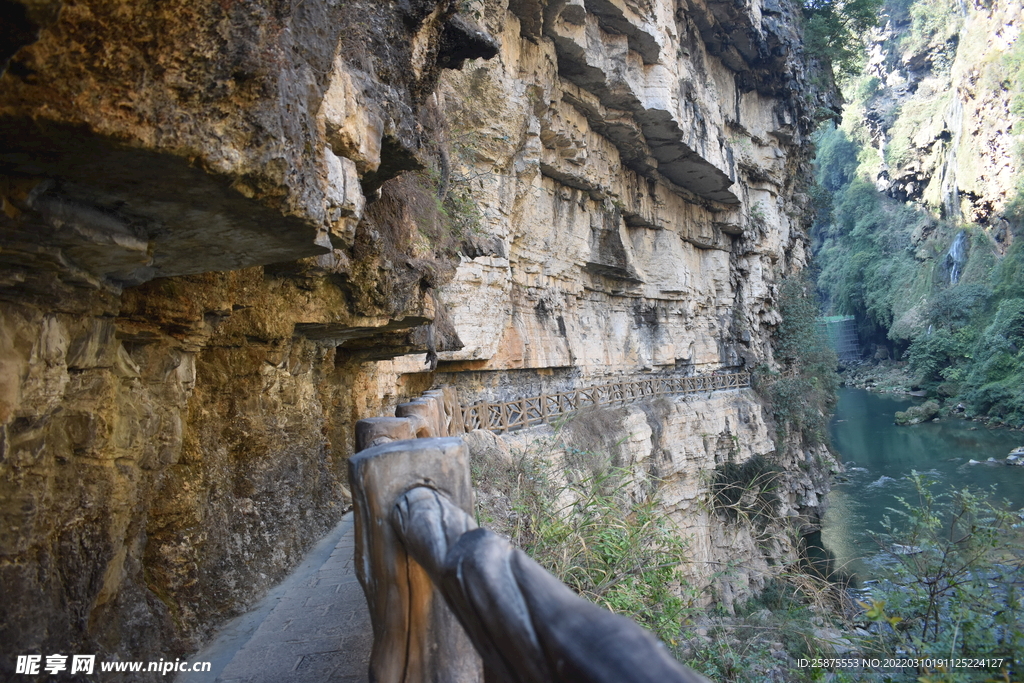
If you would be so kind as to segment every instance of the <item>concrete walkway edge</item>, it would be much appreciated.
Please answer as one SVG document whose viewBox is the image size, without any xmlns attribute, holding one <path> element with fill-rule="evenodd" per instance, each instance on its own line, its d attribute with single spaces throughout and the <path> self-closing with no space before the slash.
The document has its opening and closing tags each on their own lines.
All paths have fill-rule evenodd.
<svg viewBox="0 0 1024 683">
<path fill-rule="evenodd" d="M 319 683 L 329 681 L 363 683 L 368 680 L 368 664 L 372 635 L 364 595 L 355 575 L 353 562 L 354 540 L 352 513 L 347 513 L 339 524 L 309 551 L 299 566 L 250 610 L 222 627 L 213 641 L 189 660 L 212 662 L 209 673 L 181 673 L 175 679 L 175 683 L 266 683 L 284 681 L 299 683 Z"/>
</svg>

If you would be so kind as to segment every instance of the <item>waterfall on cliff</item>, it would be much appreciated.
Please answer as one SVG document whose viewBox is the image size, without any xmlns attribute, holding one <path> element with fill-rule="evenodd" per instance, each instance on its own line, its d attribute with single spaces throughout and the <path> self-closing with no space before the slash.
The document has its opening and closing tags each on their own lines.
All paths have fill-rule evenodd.
<svg viewBox="0 0 1024 683">
<path fill-rule="evenodd" d="M 949 271 L 949 277 L 950 285 L 956 285 L 961 277 L 963 265 L 966 261 L 966 244 L 967 238 L 966 231 L 960 230 L 951 245 L 946 255 L 945 264 Z"/>
</svg>

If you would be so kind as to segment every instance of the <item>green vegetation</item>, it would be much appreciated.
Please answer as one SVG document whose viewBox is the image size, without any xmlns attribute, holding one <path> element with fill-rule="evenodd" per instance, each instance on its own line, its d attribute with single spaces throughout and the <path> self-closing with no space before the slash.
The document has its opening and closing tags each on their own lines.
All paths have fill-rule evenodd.
<svg viewBox="0 0 1024 683">
<path fill-rule="evenodd" d="M 1024 297 L 1024 249 L 1018 240 L 1003 257 L 997 257 L 990 233 L 977 226 L 966 226 L 966 254 L 959 281 L 951 285 L 948 251 L 960 229 L 888 198 L 859 176 L 858 149 L 843 129 L 828 126 L 818 132 L 819 153 L 817 173 L 819 215 L 814 228 L 819 274 L 817 281 L 830 314 L 855 315 L 863 338 L 887 337 L 900 353 L 904 350 L 916 383 L 939 397 L 968 404 L 970 414 L 987 415 L 1017 426 L 1024 425 L 1024 339 L 1019 338 L 1020 303 Z"/>
<path fill-rule="evenodd" d="M 781 367 L 777 372 L 761 366 L 754 375 L 755 388 L 770 402 L 776 423 L 779 444 L 784 443 L 789 436 L 799 434 L 807 445 L 825 443 L 827 420 L 835 404 L 839 378 L 836 374 L 837 359 L 819 322 L 820 312 L 814 287 L 805 277 L 793 276 L 783 280 L 778 295 L 778 306 L 782 319 L 776 334 L 776 359 Z"/>
<path fill-rule="evenodd" d="M 830 312 L 839 315 L 856 315 L 862 333 L 868 335 L 896 327 L 914 333 L 913 298 L 907 294 L 923 288 L 913 246 L 913 234 L 929 221 L 927 217 L 903 205 L 889 201 L 861 176 L 860 147 L 845 130 L 826 124 L 816 135 L 818 150 L 816 180 L 820 193 L 828 193 L 828 202 L 821 202 L 813 233 L 817 245 L 818 283 Z"/>
<path fill-rule="evenodd" d="M 813 198 L 817 213 L 813 231 L 818 286 L 828 314 L 856 316 L 861 337 L 893 346 L 893 357 L 908 360 L 915 385 L 950 403 L 966 403 L 969 415 L 980 415 L 1024 427 L 1024 361 L 1016 336 L 1019 303 L 1024 297 L 1024 255 L 1019 238 L 1024 220 L 1024 173 L 1002 216 L 993 217 L 987 225 L 965 224 L 945 218 L 937 180 L 950 139 L 945 120 L 952 91 L 937 91 L 934 86 L 923 87 L 901 102 L 880 91 L 878 77 L 862 74 L 851 79 L 845 89 L 849 102 L 843 127 L 827 124 L 816 133 L 817 157 Z M 960 49 L 983 51 L 976 43 L 985 38 L 964 30 L 961 6 L 951 0 L 890 0 L 886 9 L 893 22 L 910 24 L 908 30 L 891 38 L 884 49 L 906 60 L 923 55 L 933 74 L 941 73 Z M 1024 115 L 1024 41 L 1017 40 L 1012 49 L 978 61 L 979 85 L 997 97 L 1009 97 L 1010 109 L 1018 117 Z M 931 175 L 930 186 L 918 189 L 917 205 L 896 201 L 874 187 L 883 170 L 892 177 L 907 177 Z M 963 247 L 956 264 L 948 252 L 960 233 Z M 884 165 L 878 147 L 877 127 L 885 129 Z M 1010 221 L 1009 234 L 996 238 L 1003 217 Z M 969 159 L 961 158 L 961 173 L 968 173 Z M 1018 119 L 1013 132 L 1024 134 Z M 1024 150 L 1018 149 L 1020 163 L 1024 164 Z M 865 122 L 870 111 L 873 124 Z"/>
<path fill-rule="evenodd" d="M 503 458 L 474 452 L 473 477 L 478 493 L 480 521 L 505 536 L 586 599 L 626 615 L 655 632 L 679 660 L 722 683 L 760 683 L 765 680 L 809 681 L 815 678 L 792 664 L 794 658 L 832 654 L 833 641 L 842 635 L 834 626 L 830 609 L 838 593 L 826 583 L 798 571 L 769 580 L 759 598 L 737 604 L 734 615 L 700 601 L 703 591 L 688 583 L 679 568 L 689 562 L 687 546 L 657 504 L 657 483 L 635 481 L 628 471 L 610 466 L 610 459 L 604 454 L 572 450 L 557 440 L 535 442 L 528 451 Z M 745 465 L 720 466 L 712 483 L 711 507 L 734 523 L 749 524 L 758 534 L 770 522 L 778 503 L 775 488 L 780 470 L 764 458 L 754 458 Z M 560 469 L 551 464 L 556 450 L 565 453 Z M 725 567 L 716 576 L 728 576 L 733 569 Z"/>
<path fill-rule="evenodd" d="M 715 476 L 711 484 L 711 496 L 714 509 L 723 513 L 732 521 L 744 520 L 750 524 L 763 529 L 774 519 L 779 505 L 779 500 L 776 490 L 781 469 L 762 456 L 756 455 L 740 465 L 730 461 L 716 467 Z"/>
<path fill-rule="evenodd" d="M 805 47 L 811 56 L 831 66 L 836 77 L 843 78 L 854 74 L 858 71 L 863 60 L 866 32 L 877 24 L 879 11 L 885 0 L 804 0 L 803 6 Z"/>
<path fill-rule="evenodd" d="M 950 101 L 950 92 L 933 95 L 927 98 L 910 100 L 901 107 L 898 115 L 889 131 L 889 141 L 885 148 L 885 161 L 891 167 L 902 167 L 915 160 L 915 150 L 914 137 L 924 135 L 924 140 L 929 141 L 941 133 L 945 124 L 943 117 Z"/>
<path fill-rule="evenodd" d="M 999 415 L 1005 421 L 1017 425 L 1024 425 L 1024 298 L 1013 298 L 1000 301 L 991 323 L 984 329 L 974 349 L 962 390 L 974 409 L 981 414 Z"/>
<path fill-rule="evenodd" d="M 1024 425 L 1024 339 L 1020 338 L 1021 304 L 1024 299 L 1024 251 L 1018 241 L 994 267 L 971 267 L 971 262 L 993 257 L 989 236 L 977 228 L 967 229 L 973 234 L 968 263 L 959 282 L 950 286 L 946 254 L 927 244 L 914 245 L 914 233 L 931 226 L 945 238 L 934 241 L 948 246 L 955 237 L 921 214 L 885 198 L 864 181 L 855 179 L 835 196 L 831 220 L 818 228 L 818 263 L 821 269 L 818 282 L 832 313 L 856 316 L 863 336 L 879 338 L 883 334 L 899 348 L 905 349 L 916 383 L 941 397 L 968 403 L 972 414 L 992 416 L 1014 425 Z M 922 250 L 930 257 L 921 259 Z"/>
<path fill-rule="evenodd" d="M 1005 658 L 1005 664 L 992 671 L 948 670 L 935 666 L 920 679 L 917 672 L 891 680 L 947 682 L 978 680 L 1006 680 L 1007 671 L 1024 665 L 1024 606 L 1020 598 L 1024 560 L 1020 515 L 992 502 L 985 493 L 967 489 L 933 493 L 934 483 L 916 472 L 909 478 L 915 486 L 917 501 L 898 498 L 899 508 L 890 508 L 891 516 L 885 519 L 886 532 L 878 537 L 879 545 L 888 561 L 885 575 L 867 602 L 861 602 L 866 620 L 874 622 L 873 635 L 862 644 L 864 649 L 873 656 Z"/>
<path fill-rule="evenodd" d="M 737 606 L 735 615 L 713 614 L 705 621 L 706 627 L 686 631 L 683 649 L 678 654 L 680 659 L 712 680 L 723 683 L 806 682 L 823 680 L 822 671 L 796 665 L 796 660 L 803 658 L 833 657 L 851 647 L 852 643 L 842 629 L 841 605 L 842 593 L 838 588 L 804 572 L 793 572 L 768 580 L 759 596 Z"/>
<path fill-rule="evenodd" d="M 911 425 L 930 420 L 934 418 L 940 412 L 940 406 L 936 401 L 932 400 L 920 405 L 912 406 L 905 411 L 896 411 L 894 416 L 896 425 Z"/>
<path fill-rule="evenodd" d="M 914 0 L 913 2 L 893 3 L 897 15 L 905 14 L 911 23 L 909 30 L 904 33 L 900 39 L 900 50 L 905 53 L 929 53 L 934 68 L 938 71 L 948 71 L 956 51 L 958 37 L 962 27 L 964 17 L 957 0 Z"/>
<path fill-rule="evenodd" d="M 596 475 L 591 465 L 602 460 L 598 455 L 577 453 L 574 459 L 586 463 L 565 472 L 564 482 L 541 451 L 519 455 L 508 470 L 476 464 L 477 481 L 482 478 L 507 497 L 510 506 L 505 513 L 490 512 L 488 522 L 577 593 L 617 613 L 627 615 L 648 628 L 669 644 L 676 642 L 686 610 L 693 607 L 696 595 L 684 588 L 679 568 L 686 560 L 686 546 L 664 515 L 657 511 L 656 491 L 634 483 L 627 471 L 605 465 Z"/>
<path fill-rule="evenodd" d="M 999 73 L 998 87 L 1005 88 L 1010 97 L 1010 112 L 1016 119 L 1012 131 L 1018 138 L 1015 152 L 1019 160 L 1024 164 L 1024 41 L 1018 37 L 1013 48 L 1004 55 Z M 1019 224 L 1024 224 L 1024 172 L 1018 176 L 1015 188 L 1015 195 L 1012 197 L 1006 212 L 1008 216 Z"/>
</svg>

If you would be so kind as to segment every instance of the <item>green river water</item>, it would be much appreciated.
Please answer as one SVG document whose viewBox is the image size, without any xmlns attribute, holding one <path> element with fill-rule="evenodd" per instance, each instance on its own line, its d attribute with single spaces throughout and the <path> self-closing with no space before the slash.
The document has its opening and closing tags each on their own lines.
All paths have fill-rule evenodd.
<svg viewBox="0 0 1024 683">
<path fill-rule="evenodd" d="M 990 429 L 978 423 L 956 419 L 947 419 L 900 428 L 894 424 L 894 413 L 915 404 L 915 399 L 872 393 L 859 389 L 843 388 L 830 429 L 833 448 L 847 468 L 846 481 L 837 482 L 828 498 L 829 507 L 824 519 L 821 536 L 822 543 L 835 557 L 836 565 L 862 579 L 873 576 L 873 557 L 879 549 L 868 532 L 882 532 L 881 522 L 888 508 L 899 506 L 894 496 L 912 497 L 913 487 L 905 478 L 913 470 L 924 473 L 937 482 L 936 491 L 969 485 L 985 488 L 995 487 L 995 497 L 1008 499 L 1014 508 L 1024 508 L 1024 467 L 967 464 L 969 460 L 985 461 L 990 457 L 1003 460 L 1013 448 L 1024 445 L 1024 432 L 1005 429 Z"/>
</svg>

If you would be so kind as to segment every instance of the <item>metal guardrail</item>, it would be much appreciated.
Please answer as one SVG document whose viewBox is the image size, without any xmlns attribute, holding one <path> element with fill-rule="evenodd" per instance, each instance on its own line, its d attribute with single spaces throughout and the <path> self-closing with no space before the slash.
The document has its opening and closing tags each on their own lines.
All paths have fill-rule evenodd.
<svg viewBox="0 0 1024 683">
<path fill-rule="evenodd" d="M 467 431 L 479 429 L 500 433 L 546 423 L 555 418 L 592 406 L 615 406 L 649 398 L 728 389 L 750 387 L 750 372 L 738 373 L 703 375 L 683 377 L 647 377 L 635 380 L 614 382 L 593 387 L 502 402 L 481 402 L 462 409 L 464 425 Z"/>
</svg>

